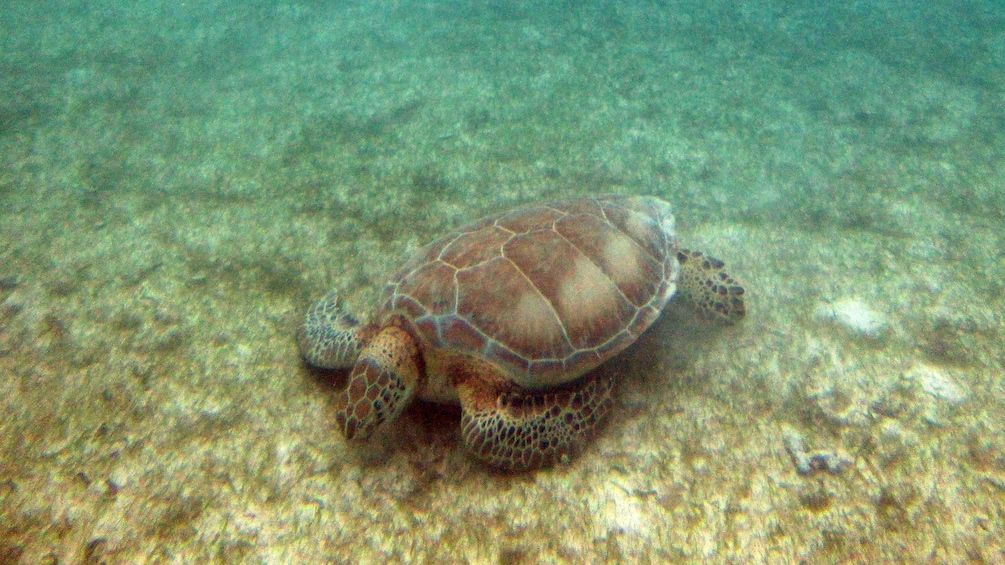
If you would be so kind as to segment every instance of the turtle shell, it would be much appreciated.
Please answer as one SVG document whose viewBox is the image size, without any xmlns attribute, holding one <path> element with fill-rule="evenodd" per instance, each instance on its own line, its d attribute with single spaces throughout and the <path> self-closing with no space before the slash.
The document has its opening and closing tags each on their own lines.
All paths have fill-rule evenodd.
<svg viewBox="0 0 1005 565">
<path fill-rule="evenodd" d="M 471 356 L 495 365 L 503 375 L 525 388 L 538 389 L 569 382 L 623 350 L 651 325 L 674 292 L 678 267 L 673 217 L 669 203 L 653 197 L 608 196 L 560 200 L 533 204 L 471 223 L 433 242 L 410 259 L 389 283 L 378 316 L 399 314 L 410 320 L 425 352 L 432 348 Z"/>
</svg>

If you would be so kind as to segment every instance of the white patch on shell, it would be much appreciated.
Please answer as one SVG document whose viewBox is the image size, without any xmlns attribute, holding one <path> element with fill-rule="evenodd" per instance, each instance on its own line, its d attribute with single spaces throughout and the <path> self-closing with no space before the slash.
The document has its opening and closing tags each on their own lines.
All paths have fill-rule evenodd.
<svg viewBox="0 0 1005 565">
<path fill-rule="evenodd" d="M 600 269 L 589 260 L 580 256 L 576 261 L 571 275 L 563 280 L 559 289 L 560 313 L 567 326 L 567 331 L 575 332 L 582 320 L 594 320 L 602 318 L 617 310 L 617 298 L 616 289 Z"/>
<path fill-rule="evenodd" d="M 650 238 L 652 221 L 644 215 L 637 213 L 633 213 L 628 216 L 625 226 L 626 231 L 639 240 L 644 241 Z"/>
<path fill-rule="evenodd" d="M 560 330 L 554 314 L 547 302 L 539 295 L 531 291 L 523 294 L 517 299 L 513 315 L 513 320 L 517 321 L 520 327 L 514 329 L 522 335 L 521 341 L 530 343 L 549 344 L 555 343 L 562 339 L 560 335 Z"/>
<path fill-rule="evenodd" d="M 608 238 L 602 250 L 607 267 L 612 270 L 612 275 L 616 283 L 623 284 L 630 284 L 639 279 L 639 251 L 635 245 L 629 238 L 621 236 L 613 236 Z"/>
</svg>

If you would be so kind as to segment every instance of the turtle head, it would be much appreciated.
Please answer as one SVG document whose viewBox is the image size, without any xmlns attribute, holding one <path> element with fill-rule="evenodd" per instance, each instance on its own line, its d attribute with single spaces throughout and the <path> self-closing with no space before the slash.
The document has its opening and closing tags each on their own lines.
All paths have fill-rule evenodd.
<svg viewBox="0 0 1005 565">
<path fill-rule="evenodd" d="M 346 389 L 336 398 L 336 419 L 345 437 L 350 440 L 365 440 L 383 423 L 395 420 L 414 395 L 419 382 L 421 360 L 417 343 L 413 335 L 396 325 L 388 325 L 379 331 L 375 337 L 364 346 L 354 366 Z"/>
</svg>

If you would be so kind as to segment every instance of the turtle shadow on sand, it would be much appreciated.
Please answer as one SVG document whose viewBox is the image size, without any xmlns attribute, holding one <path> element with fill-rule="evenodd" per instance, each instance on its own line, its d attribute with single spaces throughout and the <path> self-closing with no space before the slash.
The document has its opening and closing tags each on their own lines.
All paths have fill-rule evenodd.
<svg viewBox="0 0 1005 565">
<path fill-rule="evenodd" d="M 412 466 L 423 467 L 428 465 L 430 460 L 460 455 L 461 439 L 459 430 L 462 414 L 459 406 L 428 401 L 420 399 L 405 407 L 397 421 L 383 426 L 366 442 L 347 442 L 351 449 L 350 459 L 365 467 L 383 466 L 393 454 L 402 453 Z M 317 367 L 303 361 L 302 366 L 312 384 L 317 387 L 324 400 L 324 419 L 317 425 L 331 428 L 336 419 L 336 414 L 339 409 L 337 393 L 346 389 L 352 368 L 329 369 Z M 432 449 L 444 451 L 435 456 L 431 454 Z"/>
<path fill-rule="evenodd" d="M 719 340 L 730 339 L 735 328 L 702 316 L 686 293 L 677 293 L 666 305 L 661 315 L 639 339 L 618 356 L 614 362 L 606 362 L 594 371 L 609 371 L 617 375 L 618 381 L 617 397 L 619 409 L 624 417 L 635 417 L 629 414 L 641 414 L 661 398 L 679 394 L 687 394 L 702 390 L 706 383 L 690 374 L 695 362 L 708 354 L 708 345 Z"/>
</svg>

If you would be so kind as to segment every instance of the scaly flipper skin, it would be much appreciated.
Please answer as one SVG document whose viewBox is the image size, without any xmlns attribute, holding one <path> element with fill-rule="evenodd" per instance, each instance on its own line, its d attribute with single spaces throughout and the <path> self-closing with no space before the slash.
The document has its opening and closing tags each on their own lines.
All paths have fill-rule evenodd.
<svg viewBox="0 0 1005 565">
<path fill-rule="evenodd" d="M 347 439 L 365 440 L 382 423 L 395 420 L 410 401 L 419 384 L 420 364 L 418 347 L 412 335 L 397 326 L 389 325 L 384 328 L 363 349 L 350 375 L 347 388 L 336 397 L 336 421 Z"/>
<path fill-rule="evenodd" d="M 730 326 L 745 316 L 744 288 L 724 270 L 724 263 L 720 260 L 696 251 L 680 249 L 676 256 L 681 267 L 677 282 L 678 288 L 683 292 L 688 293 L 703 318 L 717 320 Z"/>
<path fill-rule="evenodd" d="M 498 392 L 488 382 L 475 378 L 457 386 L 462 408 L 462 432 L 465 445 L 477 458 L 492 466 L 505 470 L 524 471 L 566 462 L 583 447 L 612 406 L 613 377 L 607 376 L 587 376 L 577 386 L 554 391 L 540 392 Z"/>
<path fill-rule="evenodd" d="M 360 326 L 357 320 L 339 306 L 337 293 L 331 293 L 314 304 L 306 314 L 302 325 L 297 332 L 297 344 L 302 358 L 311 365 L 326 369 L 347 369 L 354 366 L 364 343 L 373 330 L 365 326 Z"/>
</svg>

